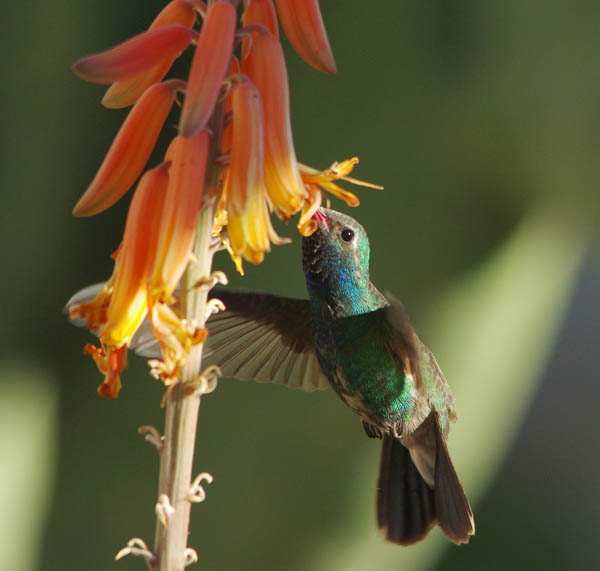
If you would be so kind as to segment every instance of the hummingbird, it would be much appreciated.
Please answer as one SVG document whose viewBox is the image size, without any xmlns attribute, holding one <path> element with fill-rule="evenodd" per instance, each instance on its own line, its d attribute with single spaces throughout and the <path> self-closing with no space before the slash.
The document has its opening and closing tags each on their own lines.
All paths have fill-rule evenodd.
<svg viewBox="0 0 600 571">
<path fill-rule="evenodd" d="M 369 281 L 370 246 L 365 229 L 350 216 L 321 207 L 313 216 L 317 224 L 316 232 L 302 240 L 302 264 L 309 299 L 295 299 L 260 291 L 214 287 L 209 295 L 224 302 L 226 310 L 211 317 L 208 322 L 209 335 L 205 344 L 203 364 L 217 364 L 225 377 L 275 383 L 310 391 L 331 387 L 343 402 L 359 416 L 366 436 L 382 441 L 376 497 L 377 523 L 388 541 L 401 545 L 410 545 L 423 540 L 436 523 L 450 540 L 458 544 L 468 542 L 475 529 L 472 510 L 451 461 L 446 442 L 450 423 L 457 419 L 452 392 L 433 354 L 419 339 L 402 304 L 389 294 L 385 296 Z M 149 324 L 145 322 L 132 339 L 131 347 L 143 357 L 160 357 L 160 351 Z M 67 305 L 78 303 L 95 294 L 88 288 L 74 296 Z"/>
</svg>

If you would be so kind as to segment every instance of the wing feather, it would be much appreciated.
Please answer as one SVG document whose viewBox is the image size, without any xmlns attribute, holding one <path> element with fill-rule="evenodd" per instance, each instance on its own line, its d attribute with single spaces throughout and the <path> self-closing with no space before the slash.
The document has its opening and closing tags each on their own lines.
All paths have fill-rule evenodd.
<svg viewBox="0 0 600 571">
<path fill-rule="evenodd" d="M 324 389 L 330 386 L 318 363 L 310 319 L 308 300 L 304 300 L 282 297 L 264 292 L 226 288 L 214 288 L 210 293 L 210 297 L 218 297 L 226 304 L 226 311 L 213 315 L 208 322 L 209 335 L 205 345 L 203 360 L 204 365 L 217 364 L 225 377 L 275 383 L 307 391 Z M 145 358 L 161 358 L 160 348 L 147 318 L 133 337 L 129 347 Z M 93 299 L 104 284 L 95 284 L 84 289 L 74 295 L 67 304 L 67 309 L 72 305 Z M 83 320 L 73 321 L 75 325 L 85 326 Z"/>
</svg>

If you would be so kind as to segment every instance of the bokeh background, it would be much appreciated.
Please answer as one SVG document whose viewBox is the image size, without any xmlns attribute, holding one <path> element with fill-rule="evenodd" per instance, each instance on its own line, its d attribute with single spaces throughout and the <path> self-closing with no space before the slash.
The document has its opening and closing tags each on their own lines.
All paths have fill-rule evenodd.
<svg viewBox="0 0 600 571">
<path fill-rule="evenodd" d="M 600 144 L 600 3 L 582 0 L 375 2 L 322 0 L 322 9 L 339 70 L 332 78 L 308 68 L 287 46 L 296 150 L 301 161 L 323 169 L 334 160 L 360 155 L 356 176 L 385 185 L 385 191 L 360 190 L 362 206 L 353 212 L 372 237 L 372 280 L 404 300 L 424 341 L 434 350 L 456 394 L 460 419 L 451 432 L 450 449 L 477 516 L 477 535 L 460 549 L 446 542 L 436 529 L 422 545 L 404 550 L 384 543 L 374 527 L 374 501 L 379 445 L 363 436 L 359 421 L 329 392 L 307 395 L 277 387 L 223 380 L 201 407 L 195 467 L 215 475 L 206 502 L 193 508 L 190 544 L 198 550 L 201 570 L 371 570 L 594 569 L 599 567 L 600 489 L 597 418 L 600 387 L 596 358 L 600 333 L 599 148 Z M 73 291 L 110 275 L 112 252 L 120 240 L 128 199 L 93 219 L 71 219 L 70 210 L 94 174 L 125 113 L 101 108 L 102 88 L 78 80 L 68 69 L 77 57 L 109 47 L 144 29 L 163 5 L 160 0 L 7 3 L 3 10 L 2 187 L 0 250 L 3 266 L 0 332 L 0 478 L 3 512 L 0 524 L 0 568 L 8 570 L 143 569 L 143 562 L 131 558 L 115 563 L 112 556 L 134 535 L 152 542 L 158 461 L 155 451 L 135 433 L 140 424 L 162 425 L 161 386 L 147 375 L 145 362 L 133 358 L 120 398 L 109 403 L 96 397 L 99 374 L 81 350 L 88 333 L 68 326 L 60 309 Z M 292 225 L 280 231 L 294 236 L 294 245 L 280 247 L 240 279 L 226 256 L 218 255 L 215 266 L 228 272 L 232 283 L 303 297 L 298 238 Z"/>
</svg>

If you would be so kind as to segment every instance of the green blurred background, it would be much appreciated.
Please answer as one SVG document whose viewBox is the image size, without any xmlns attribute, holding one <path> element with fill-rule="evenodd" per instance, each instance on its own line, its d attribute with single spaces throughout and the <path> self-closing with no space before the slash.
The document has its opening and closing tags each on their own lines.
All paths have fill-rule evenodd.
<svg viewBox="0 0 600 571">
<path fill-rule="evenodd" d="M 339 70 L 335 78 L 318 74 L 287 49 L 296 147 L 301 161 L 322 169 L 335 160 L 360 155 L 355 176 L 385 185 L 385 191 L 360 190 L 361 207 L 354 212 L 372 237 L 372 279 L 404 300 L 422 337 L 435 352 L 457 396 L 460 420 L 451 433 L 450 448 L 476 514 L 477 533 L 468 546 L 453 547 L 436 530 L 419 547 L 402 549 L 384 543 L 374 527 L 374 501 L 379 445 L 363 436 L 359 421 L 331 393 L 303 394 L 278 387 L 222 380 L 217 391 L 202 401 L 195 468 L 215 475 L 205 503 L 194 506 L 190 544 L 198 550 L 201 569 L 235 570 L 592 569 L 600 565 L 599 443 L 596 421 L 600 384 L 595 360 L 600 330 L 599 160 L 600 152 L 600 4 L 592 1 L 530 1 L 324 2 L 322 9 Z M 0 217 L 0 245 L 4 268 L 0 338 L 0 475 L 4 506 L 0 534 L 0 569 L 12 570 L 143 569 L 143 562 L 131 558 L 115 563 L 112 556 L 134 535 L 152 542 L 158 466 L 156 452 L 135 433 L 140 424 L 162 425 L 161 386 L 147 375 L 145 362 L 133 358 L 120 398 L 110 402 L 97 398 L 98 372 L 80 349 L 90 336 L 68 325 L 60 309 L 73 291 L 110 275 L 110 254 L 119 242 L 128 200 L 93 219 L 73 220 L 69 212 L 95 172 L 125 114 L 100 107 L 103 88 L 79 81 L 68 69 L 76 58 L 115 44 L 145 28 L 164 3 L 157 0 L 11 3 L 4 7 L 2 175 L 5 199 Z M 295 244 L 278 248 L 244 278 L 236 276 L 229 260 L 220 254 L 215 266 L 228 272 L 232 283 L 303 297 L 298 238 L 289 226 Z"/>
</svg>

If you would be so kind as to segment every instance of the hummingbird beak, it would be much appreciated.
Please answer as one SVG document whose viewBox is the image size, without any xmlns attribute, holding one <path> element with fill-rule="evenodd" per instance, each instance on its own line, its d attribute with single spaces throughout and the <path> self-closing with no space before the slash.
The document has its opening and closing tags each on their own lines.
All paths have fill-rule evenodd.
<svg viewBox="0 0 600 571">
<path fill-rule="evenodd" d="M 325 226 L 326 228 L 328 225 L 328 220 L 327 218 L 320 209 L 318 211 L 317 209 L 313 215 L 313 217 L 321 226 L 321 224 Z"/>
</svg>

